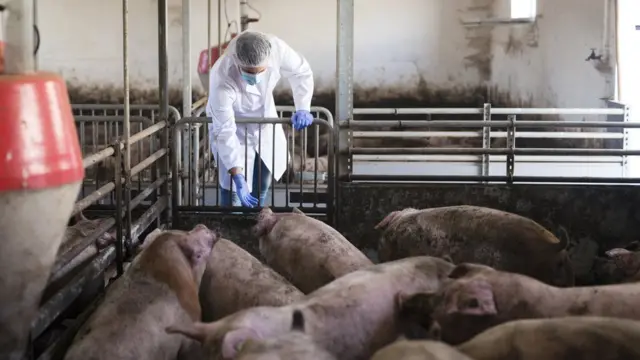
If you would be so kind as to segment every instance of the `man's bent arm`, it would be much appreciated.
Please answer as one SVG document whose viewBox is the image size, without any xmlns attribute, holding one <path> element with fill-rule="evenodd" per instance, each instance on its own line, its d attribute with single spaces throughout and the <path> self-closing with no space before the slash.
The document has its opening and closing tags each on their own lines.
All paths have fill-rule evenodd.
<svg viewBox="0 0 640 360">
<path fill-rule="evenodd" d="M 314 88 L 314 84 L 313 73 L 309 64 L 304 57 L 294 50 L 287 44 L 282 39 L 276 38 L 281 50 L 281 66 L 280 71 L 283 77 L 287 79 L 291 87 L 296 110 L 303 110 L 310 111 L 311 104 Z"/>
</svg>

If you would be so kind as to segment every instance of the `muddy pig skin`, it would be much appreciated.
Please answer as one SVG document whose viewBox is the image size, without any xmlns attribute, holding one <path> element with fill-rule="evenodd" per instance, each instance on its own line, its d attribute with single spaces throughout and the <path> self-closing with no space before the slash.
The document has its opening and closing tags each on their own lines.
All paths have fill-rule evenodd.
<svg viewBox="0 0 640 360">
<path fill-rule="evenodd" d="M 474 360 L 445 343 L 433 341 L 406 341 L 395 342 L 379 350 L 370 360 Z"/>
<path fill-rule="evenodd" d="M 425 309 L 441 327 L 442 339 L 448 343 L 457 344 L 467 340 L 489 328 L 509 321 L 521 319 L 552 318 L 570 316 L 599 316 L 640 320 L 640 309 L 637 305 L 640 297 L 640 284 L 627 284 L 586 287 L 562 288 L 550 286 L 530 277 L 518 274 L 499 271 L 483 265 L 473 264 L 459 264 L 449 276 L 452 281 L 443 286 L 440 292 L 431 295 L 433 299 L 431 309 Z"/>
<path fill-rule="evenodd" d="M 489 208 L 463 205 L 419 210 L 410 208 L 391 213 L 375 227 L 383 232 L 379 242 L 379 257 L 382 262 L 413 256 L 425 255 L 442 257 L 447 255 L 456 263 L 468 262 L 484 264 L 502 270 L 524 274 L 556 286 L 572 286 L 574 282 L 573 270 L 566 250 L 567 240 L 561 241 L 549 231 L 534 221 L 518 215 Z"/>
<path fill-rule="evenodd" d="M 259 249 L 267 264 L 287 279 L 295 286 L 303 292 L 307 294 L 346 274 L 374 264 L 366 256 L 337 231 L 321 221 L 308 216 L 296 209 L 291 213 L 274 214 L 269 208 L 265 208 L 258 214 L 257 223 L 253 229 L 253 233 L 259 240 Z"/>
<path fill-rule="evenodd" d="M 208 259 L 207 264 L 200 287 L 200 302 L 202 306 L 203 320 L 207 322 L 215 321 L 244 309 L 257 306 L 280 306 L 290 304 L 303 298 L 304 294 L 272 269 L 263 264 L 259 260 L 231 241 L 222 238 L 217 244 Z"/>
<path fill-rule="evenodd" d="M 525 360 L 565 360 L 569 359 L 592 360 L 623 360 L 640 358 L 640 322 L 628 320 L 596 317 L 571 317 L 550 319 L 520 320 L 506 323 L 483 332 L 469 341 L 460 345 L 458 349 L 476 360 L 500 360 L 504 359 Z"/>
<path fill-rule="evenodd" d="M 198 225 L 189 232 L 173 230 L 163 232 L 136 257 L 127 271 L 109 287 L 103 302 L 80 330 L 65 357 L 66 360 L 105 360 L 110 359 L 150 360 L 175 359 L 183 352 L 193 351 L 195 343 L 166 334 L 164 328 L 176 322 L 198 320 L 202 316 L 197 294 L 199 283 L 205 268 L 206 260 L 220 235 L 203 225 Z"/>
<path fill-rule="evenodd" d="M 290 305 L 279 307 L 257 307 L 244 310 L 212 323 L 177 324 L 167 329 L 168 332 L 184 334 L 205 344 L 205 350 L 211 359 L 222 355 L 225 360 L 235 357 L 239 345 L 250 339 L 265 339 L 282 335 L 290 331 L 293 314 L 297 309 L 303 314 L 305 323 L 305 334 L 309 335 L 319 346 L 329 351 L 339 360 L 366 360 L 376 351 L 397 339 L 403 327 L 399 322 L 397 311 L 398 295 L 406 296 L 422 292 L 437 291 L 453 267 L 451 263 L 441 259 L 425 256 L 400 260 L 376 265 L 347 274 L 310 294 L 303 300 Z"/>
<path fill-rule="evenodd" d="M 595 277 L 600 284 L 606 284 L 640 282 L 640 251 L 632 251 L 627 248 L 614 248 L 605 252 L 605 257 L 596 258 L 593 271 Z"/>
<path fill-rule="evenodd" d="M 325 349 L 317 345 L 310 336 L 304 333 L 305 327 L 303 314 L 299 311 L 294 311 L 292 321 L 291 332 L 285 334 L 274 338 L 259 340 L 250 339 L 243 344 L 235 360 L 307 360 L 311 359 L 316 360 L 337 360 L 334 356 Z"/>
</svg>

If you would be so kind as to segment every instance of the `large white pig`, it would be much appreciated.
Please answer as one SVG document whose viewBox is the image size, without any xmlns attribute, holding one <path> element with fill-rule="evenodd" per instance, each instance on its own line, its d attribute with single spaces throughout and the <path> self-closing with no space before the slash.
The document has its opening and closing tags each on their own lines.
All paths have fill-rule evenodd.
<svg viewBox="0 0 640 360">
<path fill-rule="evenodd" d="M 593 360 L 617 360 L 640 359 L 640 322 L 629 320 L 598 317 L 581 316 L 579 317 L 566 317 L 551 319 L 519 320 L 503 324 L 490 329 L 478 335 L 472 339 L 458 346 L 459 350 L 476 360 L 500 360 L 507 359 L 530 360 L 566 360 L 570 359 Z"/>
<path fill-rule="evenodd" d="M 243 344 L 235 359 L 236 360 L 337 360 L 330 352 L 315 343 L 311 337 L 304 332 L 305 330 L 304 318 L 301 312 L 296 310 L 293 313 L 291 328 L 291 332 L 272 338 L 257 340 L 250 339 Z"/>
<path fill-rule="evenodd" d="M 499 271 L 487 266 L 474 264 L 459 264 L 450 274 L 451 281 L 438 292 L 433 294 L 433 306 L 422 309 L 440 324 L 442 331 L 442 339 L 449 343 L 458 344 L 492 327 L 509 321 L 521 319 L 550 318 L 570 316 L 599 316 L 640 320 L 640 307 L 637 306 L 640 295 L 640 287 L 636 284 L 606 285 L 602 286 L 563 288 L 551 286 L 530 277 L 519 274 Z"/>
<path fill-rule="evenodd" d="M 127 272 L 109 287 L 104 300 L 80 330 L 65 357 L 66 360 L 105 360 L 109 359 L 134 360 L 174 360 L 183 351 L 193 351 L 193 343 L 167 334 L 163 329 L 172 323 L 186 321 L 198 321 L 201 316 L 201 309 L 198 300 L 198 288 L 205 266 L 206 260 L 220 235 L 203 225 L 198 225 L 189 232 L 174 230 L 164 232 L 156 238 L 135 258 Z"/>
<path fill-rule="evenodd" d="M 475 360 L 462 353 L 453 347 L 441 342 L 433 341 L 408 341 L 404 340 L 395 342 L 381 349 L 375 353 L 371 360 Z"/>
<path fill-rule="evenodd" d="M 574 273 L 566 249 L 568 240 L 564 236 L 562 241 L 535 221 L 519 215 L 489 208 L 463 205 L 433 208 L 421 210 L 410 208 L 392 212 L 375 227 L 383 232 L 379 243 L 379 256 L 381 261 L 389 261 L 411 256 L 427 255 L 432 256 L 448 256 L 456 263 L 468 262 L 484 264 L 501 270 L 515 272 L 531 276 L 550 284 L 560 286 L 570 286 L 574 284 Z"/>
<path fill-rule="evenodd" d="M 257 306 L 278 306 L 290 304 L 303 298 L 304 294 L 272 269 L 268 267 L 242 248 L 227 239 L 220 239 L 208 259 L 207 264 L 200 287 L 200 300 L 202 307 L 203 315 L 202 319 L 207 322 L 214 321 L 244 309 Z"/>
<path fill-rule="evenodd" d="M 259 246 L 261 255 L 265 258 L 266 263 L 283 276 L 299 289 L 307 294 L 334 280 L 350 272 L 374 265 L 366 256 L 337 231 L 323 222 L 308 216 L 296 208 L 293 213 L 274 213 L 268 208 L 264 208 L 257 217 L 257 223 L 253 229 L 253 233 L 260 241 Z"/>
<path fill-rule="evenodd" d="M 305 318 L 305 332 L 320 346 L 326 349 L 339 359 L 368 359 L 375 351 L 397 339 L 405 327 L 400 322 L 398 311 L 398 295 L 409 296 L 416 293 L 437 291 L 453 267 L 451 263 L 441 259 L 425 256 L 405 259 L 372 266 L 345 275 L 310 294 L 303 300 L 290 305 L 279 307 L 256 307 L 241 311 L 212 323 L 177 324 L 167 329 L 168 332 L 183 334 L 204 343 L 210 358 L 233 359 L 242 343 L 250 339 L 265 339 L 282 335 L 290 331 L 293 314 L 297 309 Z"/>
</svg>

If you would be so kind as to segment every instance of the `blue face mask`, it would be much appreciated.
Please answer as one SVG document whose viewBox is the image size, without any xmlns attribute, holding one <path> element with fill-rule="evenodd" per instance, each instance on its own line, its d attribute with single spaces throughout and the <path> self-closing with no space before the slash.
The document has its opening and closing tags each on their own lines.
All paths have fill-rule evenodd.
<svg viewBox="0 0 640 360">
<path fill-rule="evenodd" d="M 248 84 L 253 86 L 254 85 L 259 84 L 261 79 L 260 80 L 259 74 L 251 74 L 243 72 L 241 72 L 241 75 L 244 81 Z"/>
</svg>

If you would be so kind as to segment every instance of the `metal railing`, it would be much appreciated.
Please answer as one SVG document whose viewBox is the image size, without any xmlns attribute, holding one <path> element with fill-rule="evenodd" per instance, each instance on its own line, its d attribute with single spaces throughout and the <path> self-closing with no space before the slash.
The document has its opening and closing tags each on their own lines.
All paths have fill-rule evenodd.
<svg viewBox="0 0 640 360">
<path fill-rule="evenodd" d="M 153 139 L 161 133 L 169 130 L 169 122 L 156 117 L 153 123 L 147 116 L 131 116 L 130 121 L 141 123 L 140 131 L 132 132 L 129 141 L 130 145 L 128 150 L 116 125 L 123 121 L 122 114 L 109 115 L 97 114 L 92 116 L 82 115 L 75 116 L 79 125 L 84 131 L 88 123 L 101 130 L 97 124 L 106 125 L 103 136 L 112 141 L 107 145 L 100 145 L 96 152 L 85 154 L 83 161 L 85 169 L 97 167 L 106 162 L 113 166 L 106 183 L 87 195 L 81 194 L 72 212 L 72 217 L 79 214 L 108 197 L 114 199 L 112 216 L 99 219 L 99 223 L 91 233 L 73 237 L 63 244 L 59 250 L 38 316 L 32 324 L 31 336 L 35 339 L 42 334 L 71 306 L 89 284 L 113 268 L 112 272 L 120 276 L 124 270 L 125 259 L 130 259 L 140 241 L 140 237 L 151 224 L 159 220 L 160 214 L 170 206 L 169 195 L 157 193 L 161 186 L 170 180 L 168 173 L 159 173 L 160 166 L 154 165 L 163 160 L 168 161 L 169 151 L 168 147 L 153 148 L 153 152 L 142 158 L 127 173 L 123 171 L 123 162 L 126 151 L 132 152 L 139 143 Z M 131 180 L 150 170 L 152 174 L 150 178 L 132 199 L 131 193 Z M 97 248 L 96 241 L 107 232 L 114 232 L 116 241 L 102 249 Z M 74 108 L 105 107 L 104 105 L 74 106 Z M 144 202 L 151 200 L 151 206 L 140 207 Z M 87 138 L 82 131 L 79 137 L 86 142 Z M 150 109 L 152 106 L 140 106 L 141 109 Z M 138 216 L 132 215 L 134 210 L 142 215 Z M 119 106 L 105 106 L 114 109 Z M 91 140 L 97 138 L 92 135 Z M 180 115 L 176 112 L 178 120 Z"/>
<path fill-rule="evenodd" d="M 323 108 L 313 108 L 312 111 L 326 119 L 316 118 L 312 126 L 299 132 L 293 131 L 288 127 L 290 117 L 266 118 L 237 118 L 236 123 L 239 127 L 254 124 L 261 124 L 256 138 L 246 135 L 244 141 L 246 151 L 253 151 L 245 144 L 250 144 L 260 150 L 264 141 L 276 142 L 274 130 L 271 139 L 263 139 L 264 125 L 283 126 L 287 140 L 287 151 L 286 156 L 287 170 L 282 178 L 277 179 L 271 174 L 271 187 L 265 201 L 276 210 L 290 211 L 293 206 L 304 208 L 308 212 L 323 213 L 329 211 L 326 199 L 332 197 L 333 185 L 333 118 L 328 110 Z M 173 202 L 176 206 L 173 211 L 192 209 L 207 209 L 213 211 L 238 212 L 238 208 L 222 206 L 220 184 L 219 164 L 213 159 L 209 144 L 208 127 L 203 125 L 212 121 L 205 117 L 182 118 L 173 129 L 173 147 L 172 172 L 178 174 L 177 181 L 173 182 Z M 277 160 L 274 153 L 272 158 L 264 162 L 267 168 L 275 169 Z M 294 109 L 286 107 L 279 107 L 280 114 Z M 260 183 L 252 185 L 260 192 Z M 245 169 L 252 164 L 245 164 Z"/>
<path fill-rule="evenodd" d="M 478 120 L 350 120 L 340 124 L 340 132 L 347 141 L 347 146 L 342 145 L 338 155 L 345 165 L 338 174 L 340 181 L 399 181 L 526 182 L 546 182 L 629 183 L 637 180 L 625 178 L 627 157 L 640 155 L 640 150 L 627 150 L 627 128 L 639 128 L 640 124 L 629 123 L 629 108 L 623 104 L 610 102 L 608 108 L 595 109 L 553 108 L 534 109 L 518 108 L 493 108 L 488 103 L 482 108 L 457 108 L 353 109 L 353 115 L 363 117 L 372 116 L 443 115 L 448 117 L 466 115 L 477 116 Z M 570 115 L 606 116 L 606 121 L 567 121 L 534 119 L 530 120 L 518 120 L 516 116 Z M 491 117 L 507 115 L 505 120 L 496 120 Z M 552 143 L 553 146 L 540 147 L 541 143 Z M 516 147 L 516 139 L 526 144 Z M 460 139 L 472 140 L 462 144 Z M 516 159 L 519 167 L 516 174 Z"/>
</svg>

